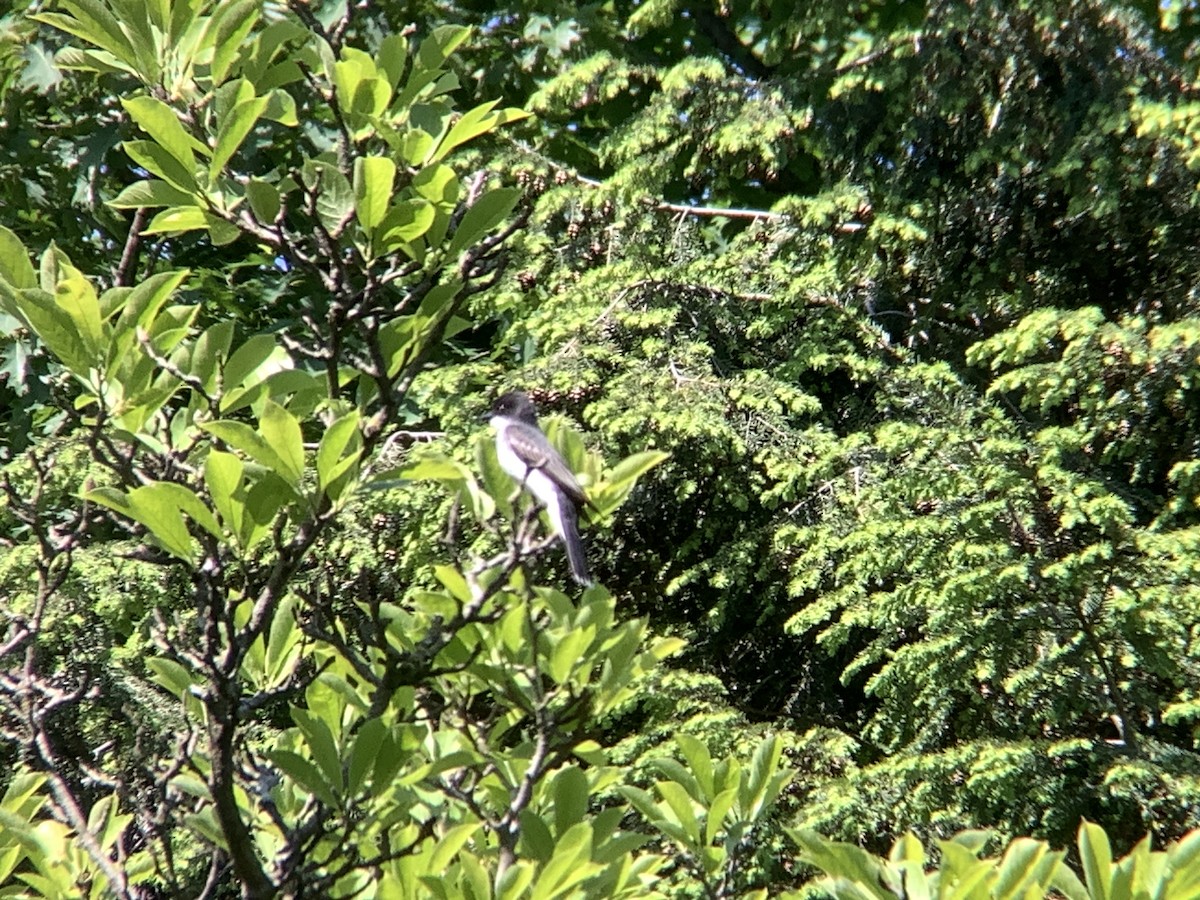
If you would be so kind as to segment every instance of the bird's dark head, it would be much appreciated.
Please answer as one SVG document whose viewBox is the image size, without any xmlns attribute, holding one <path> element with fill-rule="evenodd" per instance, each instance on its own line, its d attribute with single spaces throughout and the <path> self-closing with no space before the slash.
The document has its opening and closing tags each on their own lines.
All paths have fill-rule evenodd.
<svg viewBox="0 0 1200 900">
<path fill-rule="evenodd" d="M 534 403 L 526 393 L 521 391 L 512 391 L 501 395 L 493 403 L 490 415 L 495 416 L 502 416 L 536 425 L 537 413 Z"/>
</svg>

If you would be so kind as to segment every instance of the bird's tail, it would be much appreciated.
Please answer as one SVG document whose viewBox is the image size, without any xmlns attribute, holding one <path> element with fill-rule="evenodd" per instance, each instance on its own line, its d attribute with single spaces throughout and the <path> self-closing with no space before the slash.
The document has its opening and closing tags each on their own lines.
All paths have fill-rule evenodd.
<svg viewBox="0 0 1200 900">
<path fill-rule="evenodd" d="M 589 586 L 593 584 L 589 574 L 587 561 L 582 541 L 578 529 L 578 512 L 573 502 L 567 496 L 561 496 L 559 500 L 561 533 L 571 573 L 575 581 L 584 586 Z"/>
</svg>

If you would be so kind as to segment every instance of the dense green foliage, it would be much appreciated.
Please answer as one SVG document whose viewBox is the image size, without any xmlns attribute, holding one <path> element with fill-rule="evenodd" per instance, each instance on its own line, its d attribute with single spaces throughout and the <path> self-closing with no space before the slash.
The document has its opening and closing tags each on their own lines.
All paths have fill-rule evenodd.
<svg viewBox="0 0 1200 900">
<path fill-rule="evenodd" d="M 1200 18 L 1183 2 L 617 2 L 566 12 L 557 4 L 64 0 L 12 8 L 0 44 L 0 488 L 0 752 L 5 764 L 0 880 L 18 895 L 501 897 L 780 895 L 823 868 L 833 894 L 1117 896 L 1135 881 L 1151 896 L 1190 896 L 1200 805 L 1200 511 L 1200 144 L 1194 68 Z M 568 597 L 558 552 L 499 469 L 478 417 L 499 387 L 528 388 L 592 498 L 589 553 L 600 586 Z M 1046 845 L 1065 846 L 1079 834 L 1074 875 Z M 981 828 L 1009 849 L 986 858 Z"/>
</svg>

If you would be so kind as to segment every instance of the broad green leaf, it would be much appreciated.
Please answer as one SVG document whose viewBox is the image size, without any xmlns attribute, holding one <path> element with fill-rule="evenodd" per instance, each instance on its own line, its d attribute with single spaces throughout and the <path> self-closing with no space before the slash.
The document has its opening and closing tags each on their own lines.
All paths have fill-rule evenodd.
<svg viewBox="0 0 1200 900">
<path fill-rule="evenodd" d="M 304 180 L 307 187 L 317 192 L 316 210 L 324 227 L 332 233 L 339 234 L 354 215 L 355 206 L 353 189 L 348 179 L 332 164 L 315 161 L 307 161 L 304 167 Z"/>
<path fill-rule="evenodd" d="M 470 476 L 470 472 L 460 463 L 449 458 L 431 454 L 427 454 L 400 469 L 399 475 L 406 480 L 417 481 L 427 480 L 440 481 L 458 481 Z"/>
<path fill-rule="evenodd" d="M 553 784 L 555 833 L 561 835 L 566 833 L 568 829 L 584 821 L 589 801 L 589 790 L 587 776 L 582 770 L 574 766 L 567 766 L 554 777 Z"/>
<path fill-rule="evenodd" d="M 422 41 L 417 52 L 415 62 L 425 69 L 439 69 L 450 56 L 470 35 L 470 29 L 464 26 L 452 25 L 446 25 L 435 28 L 429 36 Z"/>
<path fill-rule="evenodd" d="M 0 225 L 0 277 L 16 289 L 35 288 L 37 284 L 37 276 L 27 251 L 20 239 L 8 228 Z"/>
<path fill-rule="evenodd" d="M 284 360 L 290 360 L 283 348 L 279 347 L 276 337 L 271 334 L 257 334 L 249 338 L 233 352 L 226 363 L 222 376 L 225 389 L 229 391 L 257 384 L 276 372 L 289 367 L 282 364 Z"/>
<path fill-rule="evenodd" d="M 277 475 L 269 475 L 255 481 L 246 493 L 241 539 L 241 543 L 248 554 L 262 540 L 270 535 L 275 524 L 279 510 L 296 496 L 292 486 Z"/>
<path fill-rule="evenodd" d="M 713 770 L 711 756 L 707 747 L 704 743 L 691 735 L 684 733 L 680 733 L 675 736 L 675 740 L 688 763 L 689 768 L 703 794 L 704 798 L 711 799 L 714 793 Z"/>
<path fill-rule="evenodd" d="M 214 506 L 222 520 L 233 534 L 237 535 L 241 532 L 244 504 L 235 497 L 241 488 L 244 466 L 240 459 L 233 454 L 214 449 L 210 451 L 205 461 L 204 474 L 205 482 Z"/>
<path fill-rule="evenodd" d="M 367 775 L 373 771 L 384 741 L 386 726 L 378 717 L 365 720 L 355 737 L 351 747 L 347 790 L 351 796 L 355 795 L 362 789 Z M 376 786 L 376 794 L 379 790 L 380 786 Z"/>
<path fill-rule="evenodd" d="M 437 218 L 437 210 L 425 200 L 405 200 L 397 203 L 388 209 L 377 229 L 377 242 L 380 253 L 388 253 L 398 249 L 404 250 L 410 257 L 416 258 L 419 254 L 416 248 L 409 246 L 413 242 L 427 233 Z"/>
<path fill-rule="evenodd" d="M 377 59 L 378 66 L 385 73 L 388 83 L 393 89 L 397 87 L 402 76 L 407 62 L 407 52 L 408 46 L 406 38 L 402 34 L 393 33 L 386 36 L 380 43 Z"/>
<path fill-rule="evenodd" d="M 554 644 L 547 667 L 548 674 L 559 684 L 565 684 L 568 680 L 575 667 L 580 661 L 584 650 L 590 642 L 592 636 L 587 629 L 575 629 L 564 635 Z"/>
<path fill-rule="evenodd" d="M 461 184 L 454 170 L 447 165 L 438 163 L 423 167 L 413 179 L 412 187 L 419 196 L 435 204 L 451 207 L 457 202 L 460 192 Z"/>
<path fill-rule="evenodd" d="M 551 900 L 562 895 L 599 868 L 590 862 L 592 839 L 591 825 L 587 822 L 580 822 L 559 837 L 553 856 L 537 875 L 529 900 Z"/>
<path fill-rule="evenodd" d="M 710 845 L 719 833 L 728 814 L 736 801 L 738 792 L 736 787 L 731 787 L 715 795 L 708 809 L 705 824 L 705 842 Z"/>
<path fill-rule="evenodd" d="M 405 132 L 400 139 L 396 148 L 402 160 L 409 166 L 423 165 L 430 155 L 435 144 L 435 137 L 423 129 L 414 127 Z"/>
<path fill-rule="evenodd" d="M 179 233 L 197 230 L 205 230 L 209 228 L 210 222 L 208 215 L 198 206 L 180 206 L 167 208 L 155 215 L 142 232 L 143 234 L 172 233 Z"/>
<path fill-rule="evenodd" d="M 1111 849 L 1107 835 L 1101 827 L 1085 820 L 1080 827 L 1077 841 L 1080 860 L 1089 893 L 1094 900 L 1109 900 L 1111 895 L 1113 872 Z"/>
<path fill-rule="evenodd" d="M 278 85 L 303 78 L 302 71 L 290 60 L 273 69 L 277 76 L 258 85 L 262 89 L 273 88 L 268 95 L 268 104 L 263 113 L 263 117 L 289 127 L 296 127 L 299 123 L 294 99 L 287 91 L 282 89 Z"/>
<path fill-rule="evenodd" d="M 186 207 L 195 203 L 195 197 L 182 191 L 165 181 L 153 179 L 146 179 L 130 184 L 106 204 L 112 208 L 123 209 L 166 207 Z"/>
<path fill-rule="evenodd" d="M 292 717 L 299 727 L 316 763 L 327 783 L 334 787 L 335 791 L 340 793 L 343 788 L 343 774 L 341 757 L 330 724 L 316 711 L 292 707 Z"/>
<path fill-rule="evenodd" d="M 523 896 L 533 881 L 536 869 L 530 862 L 520 861 L 507 869 L 498 881 L 496 889 L 496 900 L 515 900 Z"/>
<path fill-rule="evenodd" d="M 217 7 L 213 17 L 214 26 L 210 40 L 214 50 L 209 72 L 214 85 L 222 84 L 227 78 L 233 66 L 241 54 L 245 40 L 259 19 L 262 9 L 261 0 L 235 0 Z"/>
<path fill-rule="evenodd" d="M 464 214 L 450 241 L 447 252 L 450 256 L 454 256 L 477 242 L 505 219 L 515 206 L 520 197 L 520 191 L 512 188 L 497 188 L 482 195 Z"/>
<path fill-rule="evenodd" d="M 266 650 L 264 664 L 266 677 L 272 685 L 281 683 L 290 673 L 291 666 L 295 659 L 301 636 L 296 620 L 295 611 L 295 598 L 289 594 L 280 603 L 272 619 L 266 642 Z"/>
<path fill-rule="evenodd" d="M 756 820 L 774 800 L 779 788 L 789 777 L 789 773 L 779 768 L 782 752 L 782 744 L 777 735 L 771 735 L 763 740 L 756 749 L 751 765 L 746 789 L 742 794 L 740 806 L 743 813 L 749 820 Z"/>
<path fill-rule="evenodd" d="M 150 174 L 164 180 L 174 187 L 190 197 L 196 195 L 199 189 L 193 169 L 182 164 L 154 141 L 130 140 L 122 143 L 122 148 L 134 163 Z"/>
<path fill-rule="evenodd" d="M 459 146 L 502 125 L 529 117 L 529 113 L 519 109 L 511 108 L 493 112 L 497 101 L 490 101 L 465 112 L 451 128 L 444 138 L 430 161 L 435 162 L 443 158 Z"/>
<path fill-rule="evenodd" d="M 224 321 L 205 329 L 192 345 L 189 359 L 186 366 L 182 366 L 187 373 L 198 380 L 205 391 L 211 395 L 216 392 L 219 365 L 227 358 L 234 331 L 234 322 Z"/>
<path fill-rule="evenodd" d="M 245 423 L 233 420 L 219 420 L 200 423 L 199 427 L 234 449 L 240 450 L 252 459 L 278 475 L 288 484 L 294 486 L 297 481 L 291 477 L 292 468 L 290 464 L 284 461 L 274 447 L 257 431 Z"/>
<path fill-rule="evenodd" d="M 270 224 L 274 222 L 280 211 L 281 207 L 280 193 L 278 188 L 274 185 L 256 178 L 251 178 L 246 185 L 246 197 L 255 216 L 261 223 Z"/>
<path fill-rule="evenodd" d="M 259 429 L 264 439 L 273 449 L 284 467 L 280 474 L 293 483 L 299 483 L 303 473 L 305 464 L 302 432 L 298 420 L 282 406 L 271 400 L 267 400 L 260 419 Z"/>
<path fill-rule="evenodd" d="M 359 430 L 359 415 L 357 411 L 353 411 L 336 420 L 328 427 L 319 444 L 316 459 L 319 489 L 326 490 L 357 462 L 361 444 L 361 438 Z"/>
<path fill-rule="evenodd" d="M 286 350 L 278 345 L 276 338 L 269 334 L 259 334 L 249 338 L 232 353 L 225 366 L 222 376 L 225 392 L 220 401 L 220 408 L 223 413 L 232 412 L 251 402 L 261 393 L 260 388 L 273 376 L 292 369 L 292 361 Z"/>
<path fill-rule="evenodd" d="M 700 846 L 700 830 L 692 800 L 684 788 L 680 785 L 672 781 L 658 781 L 654 785 L 674 815 L 674 819 L 682 828 L 686 836 L 688 846 L 695 848 Z"/>
<path fill-rule="evenodd" d="M 137 69 L 137 55 L 117 20 L 101 2 L 74 2 L 67 0 L 61 6 L 72 15 L 56 13 L 41 13 L 30 17 L 88 42 L 104 50 L 127 65 Z"/>
<path fill-rule="evenodd" d="M 670 458 L 670 454 L 662 451 L 643 451 L 629 456 L 620 461 L 608 474 L 606 480 L 615 485 L 638 478 L 646 472 Z"/>
<path fill-rule="evenodd" d="M 42 342 L 72 373 L 81 378 L 85 377 L 95 362 L 70 315 L 56 303 L 52 296 L 39 289 L 27 289 L 16 293 L 9 290 L 0 290 L 0 304 L 7 312 L 21 319 Z"/>
<path fill-rule="evenodd" d="M 302 756 L 291 751 L 279 749 L 269 749 L 264 752 L 271 761 L 306 792 L 312 794 L 330 808 L 338 808 L 339 804 L 331 785 L 317 766 Z"/>
<path fill-rule="evenodd" d="M 152 497 L 155 503 L 166 503 L 174 506 L 215 537 L 221 537 L 221 530 L 212 512 L 203 502 L 195 492 L 183 485 L 170 482 L 157 482 L 136 488 L 130 494 L 131 502 L 136 510 L 144 498 Z"/>
<path fill-rule="evenodd" d="M 153 673 L 152 680 L 160 685 L 177 697 L 181 699 L 188 695 L 194 682 L 190 672 L 182 665 L 175 661 L 165 657 L 148 657 L 145 661 L 147 668 Z"/>
<path fill-rule="evenodd" d="M 100 488 L 84 493 L 85 499 L 98 503 L 142 524 L 146 529 L 151 539 L 169 553 L 186 562 L 191 562 L 195 551 L 194 541 L 187 529 L 180 506 L 161 491 L 154 490 L 155 484 L 138 487 L 126 494 L 111 488 Z"/>
<path fill-rule="evenodd" d="M 266 110 L 269 102 L 269 97 L 261 96 L 238 103 L 222 120 L 209 168 L 210 179 L 215 181 L 229 161 Z"/>
<path fill-rule="evenodd" d="M 135 286 L 126 297 L 120 316 L 114 326 L 114 332 L 119 334 L 140 327 L 149 332 L 153 332 L 152 323 L 164 305 L 190 274 L 189 270 L 184 269 L 156 274 Z"/>
<path fill-rule="evenodd" d="M 355 161 L 354 178 L 354 189 L 356 200 L 356 214 L 362 227 L 368 232 L 372 232 L 383 220 L 391 198 L 396 171 L 396 164 L 389 158 L 376 156 L 360 157 Z"/>
<path fill-rule="evenodd" d="M 61 269 L 55 288 L 55 301 L 69 316 L 91 360 L 98 361 L 106 347 L 107 342 L 102 323 L 99 299 L 93 285 L 74 267 L 66 266 Z"/>
<path fill-rule="evenodd" d="M 882 867 L 879 861 L 863 849 L 850 844 L 831 841 L 808 829 L 788 829 L 788 833 L 800 848 L 800 859 L 820 869 L 833 885 L 846 885 L 844 896 L 877 900 L 895 900 L 896 895 L 882 887 Z M 824 887 L 830 883 L 818 882 L 819 886 Z"/>
<path fill-rule="evenodd" d="M 438 873 L 443 872 L 451 863 L 454 858 L 479 829 L 480 825 L 467 823 L 449 828 L 444 834 L 440 835 L 430 858 L 429 868 L 431 872 Z"/>
<path fill-rule="evenodd" d="M 206 156 L 210 154 L 208 148 L 186 131 L 173 109 L 157 99 L 147 96 L 122 99 L 122 105 L 141 129 L 149 135 L 156 144 L 164 150 L 184 169 L 189 172 L 195 170 L 197 153 Z"/>
</svg>

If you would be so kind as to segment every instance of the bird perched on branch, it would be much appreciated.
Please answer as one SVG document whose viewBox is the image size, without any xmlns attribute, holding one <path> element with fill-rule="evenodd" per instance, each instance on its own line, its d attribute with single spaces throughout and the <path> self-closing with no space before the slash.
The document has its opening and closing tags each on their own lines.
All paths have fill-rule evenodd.
<svg viewBox="0 0 1200 900">
<path fill-rule="evenodd" d="M 578 526 L 578 514 L 588 502 L 585 493 L 561 454 L 553 447 L 538 425 L 536 407 L 526 392 L 514 391 L 498 396 L 492 407 L 489 420 L 496 432 L 496 445 L 498 461 L 503 469 L 534 496 L 546 508 L 554 532 L 563 542 L 572 576 L 581 586 L 592 584 Z"/>
</svg>

